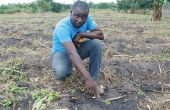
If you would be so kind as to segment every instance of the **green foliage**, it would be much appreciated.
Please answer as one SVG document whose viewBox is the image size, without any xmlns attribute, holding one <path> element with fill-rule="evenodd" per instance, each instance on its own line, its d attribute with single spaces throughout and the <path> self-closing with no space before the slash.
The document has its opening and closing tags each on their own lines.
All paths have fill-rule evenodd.
<svg viewBox="0 0 170 110">
<path fill-rule="evenodd" d="M 154 0 L 154 5 L 161 7 L 163 4 L 164 0 Z"/>
<path fill-rule="evenodd" d="M 169 48 L 167 47 L 163 47 L 161 48 L 163 53 L 163 54 L 167 54 L 169 50 Z"/>
<path fill-rule="evenodd" d="M 28 77 L 23 73 L 19 71 L 13 69 L 7 68 L 0 68 L 0 74 L 1 76 L 6 78 L 10 80 L 21 81 L 28 81 Z M 0 82 L 6 82 L 5 78 L 4 80 L 2 80 L 4 79 L 0 80 Z"/>
<path fill-rule="evenodd" d="M 97 3 L 95 4 L 91 2 L 89 2 L 89 6 L 90 8 L 99 9 L 112 9 L 116 7 L 116 4 L 114 3 L 104 3 L 106 2 L 101 3 Z"/>
<path fill-rule="evenodd" d="M 7 107 L 13 104 L 13 103 L 17 103 L 21 102 L 24 98 L 25 100 L 24 96 L 14 96 L 11 94 L 13 96 L 6 98 L 5 98 L 1 100 L 0 101 L 0 105 L 5 106 L 3 107 Z"/>
<path fill-rule="evenodd" d="M 19 12 L 21 12 L 20 7 L 20 5 L 19 4 L 15 5 L 13 4 L 9 4 L 7 5 L 1 5 L 0 8 L 0 14 L 8 13 L 11 14 Z"/>
<path fill-rule="evenodd" d="M 38 0 L 30 4 L 31 9 L 32 7 L 32 12 L 45 12 L 50 11 L 57 12 L 57 13 L 61 11 L 61 4 L 60 3 L 56 3 L 52 1 L 54 0 Z"/>
<path fill-rule="evenodd" d="M 12 93 L 23 94 L 28 92 L 26 91 L 28 91 L 26 87 L 19 87 L 13 83 L 14 84 L 9 85 L 8 90 L 8 91 Z"/>
<path fill-rule="evenodd" d="M 48 101 L 50 101 L 56 99 L 56 100 L 60 98 L 61 98 L 61 96 L 59 92 L 51 91 L 47 89 L 41 89 L 39 90 L 37 89 L 35 90 L 31 93 L 33 98 L 36 99 L 41 99 L 45 97 L 46 96 L 48 96 Z"/>
<path fill-rule="evenodd" d="M 50 9 L 51 11 L 59 13 L 61 10 L 61 6 L 63 6 L 59 3 L 51 2 L 49 3 Z"/>
<path fill-rule="evenodd" d="M 7 89 L 5 89 L 5 94 L 4 95 L 5 97 L 0 100 L 0 105 L 7 107 L 8 106 L 12 105 L 14 103 L 18 103 L 25 99 L 25 97 L 26 99 L 25 94 L 29 92 L 29 90 L 27 88 L 23 87 L 19 87 L 13 82 L 9 82 L 9 84 L 7 85 L 9 85 Z"/>
<path fill-rule="evenodd" d="M 124 10 L 126 12 L 129 8 L 130 10 L 130 4 L 128 0 L 117 0 L 117 8 L 121 10 Z"/>
<path fill-rule="evenodd" d="M 44 89 L 38 90 L 37 89 L 32 92 L 32 97 L 36 100 L 33 106 L 33 109 L 38 110 L 40 110 L 44 109 L 46 104 L 51 102 L 52 101 L 57 100 L 61 98 L 61 96 L 59 92 L 51 91 L 47 89 Z"/>
<path fill-rule="evenodd" d="M 25 73 L 24 74 L 21 70 L 21 68 L 24 62 L 24 60 L 19 58 L 15 58 L 17 59 L 13 59 L 8 62 L 8 67 L 6 68 L 0 68 L 0 76 L 4 77 L 9 80 L 18 81 L 28 81 L 29 80 Z M 5 84 L 6 80 L 5 79 L 1 79 L 3 80 L 0 80 L 0 82 L 4 82 Z"/>
<path fill-rule="evenodd" d="M 11 60 L 10 61 L 8 65 L 9 65 L 9 68 L 11 68 L 15 70 L 21 70 L 21 68 L 24 62 L 24 60 L 20 58 L 16 58 Z"/>
<path fill-rule="evenodd" d="M 6 68 L 0 68 L 0 75 L 3 77 L 7 78 L 11 80 L 20 81 L 28 81 L 28 78 L 25 73 L 21 72 L 21 68 L 24 62 L 24 60 L 19 58 L 15 58 L 17 59 L 13 59 L 8 62 L 8 67 Z"/>
<path fill-rule="evenodd" d="M 6 107 L 7 106 L 13 105 L 12 104 L 12 100 L 8 99 L 3 99 L 1 103 L 0 102 L 1 105 Z"/>
<path fill-rule="evenodd" d="M 170 61 L 170 55 L 164 55 L 160 56 L 157 56 L 157 59 L 160 61 Z"/>
<path fill-rule="evenodd" d="M 30 12 L 34 13 L 39 12 L 46 12 L 50 11 L 59 13 L 62 9 L 62 11 L 69 9 L 71 7 L 68 5 L 62 4 L 54 2 L 52 1 L 54 0 L 38 0 L 29 4 L 15 4 L 1 5 L 0 8 L 0 14 L 10 13 L 8 14 L 10 14 L 18 12 Z"/>
<path fill-rule="evenodd" d="M 69 89 L 68 91 L 71 96 L 74 96 L 76 92 L 76 90 L 74 89 Z"/>
<path fill-rule="evenodd" d="M 106 105 L 110 105 L 111 104 L 111 100 L 107 99 L 103 101 Z"/>
<path fill-rule="evenodd" d="M 137 94 L 139 96 L 144 96 L 146 94 L 141 90 L 139 90 Z"/>
<path fill-rule="evenodd" d="M 118 9 L 126 11 L 130 9 L 151 9 L 153 6 L 153 0 L 117 0 L 117 7 Z"/>
</svg>

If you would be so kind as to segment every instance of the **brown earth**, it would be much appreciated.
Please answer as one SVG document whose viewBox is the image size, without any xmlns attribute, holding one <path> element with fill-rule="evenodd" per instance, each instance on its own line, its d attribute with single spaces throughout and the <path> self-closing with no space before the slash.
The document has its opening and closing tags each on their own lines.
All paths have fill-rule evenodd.
<svg viewBox="0 0 170 110">
<path fill-rule="evenodd" d="M 45 110 L 70 109 L 71 110 L 166 110 L 170 109 L 170 89 L 166 85 L 170 84 L 170 30 L 169 19 L 164 19 L 159 22 L 150 22 L 150 15 L 145 15 L 125 14 L 116 12 L 100 10 L 101 11 L 92 11 L 91 15 L 97 23 L 102 29 L 105 35 L 105 39 L 103 42 L 103 58 L 101 72 L 101 80 L 98 82 L 106 87 L 105 92 L 100 98 L 94 99 L 80 91 L 81 86 L 78 80 L 80 76 L 78 76 L 76 71 L 74 71 L 72 77 L 67 79 L 66 81 L 60 82 L 56 81 L 53 76 L 51 70 L 50 56 L 52 40 L 52 33 L 57 22 L 68 15 L 68 13 L 54 14 L 56 13 L 30 14 L 21 13 L 9 15 L 0 15 L 0 68 L 11 68 L 16 67 L 18 62 L 22 60 L 19 70 L 25 73 L 29 79 L 29 82 L 15 81 L 18 86 L 22 87 L 26 87 L 32 90 L 39 88 L 48 88 L 60 92 L 63 96 L 60 100 L 54 101 L 46 105 Z M 26 94 L 25 99 L 18 104 L 8 107 L 4 107 L 0 106 L 0 109 L 5 110 L 19 110 L 28 110 L 30 100 L 32 105 L 35 101 L 30 94 Z M 0 88 L 1 88 L 0 95 L 0 99 L 4 99 L 4 91 L 7 84 L 1 83 Z M 69 95 L 69 89 L 75 89 L 76 91 L 74 95 Z M 111 98 L 119 98 L 117 99 L 111 100 L 109 104 L 103 102 Z M 0 76 L 1 81 L 2 83 L 5 77 Z M 11 81 L 10 77 L 5 79 Z M 122 99 L 118 97 L 123 96 Z"/>
</svg>

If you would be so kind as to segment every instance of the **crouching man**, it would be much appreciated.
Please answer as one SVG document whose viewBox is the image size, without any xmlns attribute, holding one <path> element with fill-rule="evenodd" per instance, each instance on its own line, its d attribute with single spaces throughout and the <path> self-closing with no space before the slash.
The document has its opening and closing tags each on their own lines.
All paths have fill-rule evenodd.
<svg viewBox="0 0 170 110">
<path fill-rule="evenodd" d="M 52 69 L 55 74 L 56 79 L 58 80 L 62 80 L 68 76 L 70 76 L 72 72 L 72 68 L 73 64 L 76 69 L 81 75 L 85 81 L 86 91 L 88 93 L 91 95 L 95 95 L 98 94 L 97 87 L 97 80 L 99 80 L 99 72 L 101 63 L 102 55 L 102 45 L 100 40 L 104 39 L 103 33 L 97 25 L 89 15 L 89 8 L 87 3 L 83 1 L 75 1 L 71 8 L 70 15 L 70 16 L 63 19 L 59 21 L 55 28 L 53 35 L 52 57 Z M 81 61 L 86 58 L 90 58 L 89 68 L 89 72 L 86 68 Z"/>
</svg>

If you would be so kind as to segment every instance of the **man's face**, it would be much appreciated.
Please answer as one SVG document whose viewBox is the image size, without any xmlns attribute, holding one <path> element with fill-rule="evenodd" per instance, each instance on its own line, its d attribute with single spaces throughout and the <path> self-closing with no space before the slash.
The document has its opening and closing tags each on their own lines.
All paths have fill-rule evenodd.
<svg viewBox="0 0 170 110">
<path fill-rule="evenodd" d="M 71 18 L 72 24 L 75 26 L 73 27 L 79 28 L 80 27 L 86 22 L 89 11 L 87 10 L 82 10 L 78 8 L 77 8 L 72 11 L 71 12 Z"/>
</svg>

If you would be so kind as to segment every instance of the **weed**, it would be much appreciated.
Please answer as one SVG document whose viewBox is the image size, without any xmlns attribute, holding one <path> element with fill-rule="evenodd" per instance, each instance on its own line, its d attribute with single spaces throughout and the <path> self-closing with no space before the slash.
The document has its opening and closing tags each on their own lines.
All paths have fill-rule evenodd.
<svg viewBox="0 0 170 110">
<path fill-rule="evenodd" d="M 144 96 L 146 94 L 141 90 L 139 90 L 137 94 L 139 96 Z"/>
<path fill-rule="evenodd" d="M 108 99 L 107 99 L 103 101 L 106 105 L 110 105 L 111 103 L 112 102 Z"/>
<path fill-rule="evenodd" d="M 47 89 L 44 89 L 38 90 L 37 89 L 33 91 L 32 94 L 32 96 L 35 100 L 36 98 L 36 100 L 33 106 L 33 109 L 40 110 L 44 109 L 46 104 L 51 102 L 52 101 L 57 100 L 61 98 L 61 96 L 59 92 L 51 91 Z"/>
<path fill-rule="evenodd" d="M 165 54 L 170 50 L 166 47 L 163 47 L 161 48 L 163 53 Z"/>
<path fill-rule="evenodd" d="M 9 62 L 9 67 L 14 69 L 15 70 L 21 70 L 22 65 L 24 62 L 24 60 L 20 58 L 16 58 L 16 59 L 11 60 L 11 62 Z"/>
<path fill-rule="evenodd" d="M 18 81 L 16 80 L 24 81 L 28 81 L 28 77 L 23 73 L 17 70 L 16 70 L 9 68 L 0 68 L 0 75 L 1 75 L 6 78 L 14 80 Z"/>
<path fill-rule="evenodd" d="M 14 84 L 9 85 L 8 90 L 8 91 L 12 93 L 23 94 L 27 93 L 28 89 L 27 91 L 26 87 L 19 87 L 13 83 Z"/>
<path fill-rule="evenodd" d="M 41 99 L 45 97 L 46 96 L 48 96 L 48 101 L 51 101 L 55 99 L 57 100 L 57 99 L 61 98 L 61 96 L 59 92 L 51 91 L 47 89 L 41 89 L 39 90 L 37 89 L 32 92 L 32 97 L 35 99 Z"/>
<path fill-rule="evenodd" d="M 77 89 L 69 89 L 68 91 L 71 96 L 75 96 L 76 90 Z"/>
<path fill-rule="evenodd" d="M 158 61 L 170 61 L 170 55 L 163 55 L 161 56 L 157 56 Z"/>
<path fill-rule="evenodd" d="M 1 105 L 6 107 L 7 106 L 13 105 L 12 104 L 12 100 L 5 98 L 5 100 L 4 98 L 0 104 L 1 104 Z"/>
<path fill-rule="evenodd" d="M 11 94 L 13 96 L 6 98 L 2 99 L 2 101 L 0 101 L 0 104 L 5 107 L 8 107 L 14 103 L 17 104 L 21 102 L 21 101 L 25 99 L 25 97 L 23 96 L 14 96 Z"/>
</svg>

